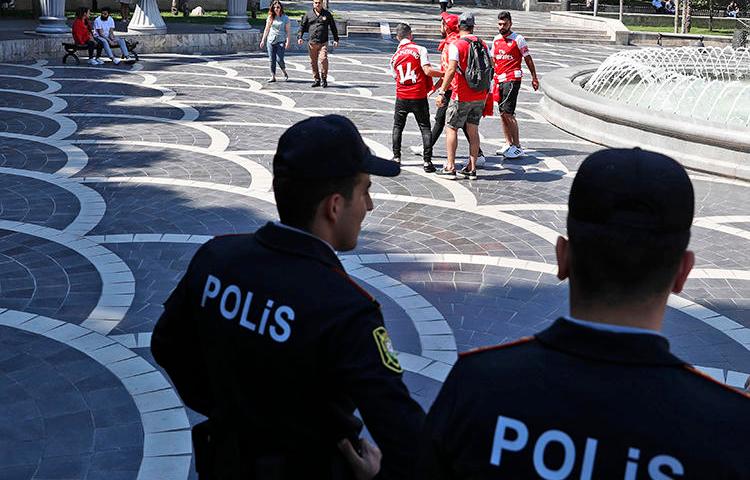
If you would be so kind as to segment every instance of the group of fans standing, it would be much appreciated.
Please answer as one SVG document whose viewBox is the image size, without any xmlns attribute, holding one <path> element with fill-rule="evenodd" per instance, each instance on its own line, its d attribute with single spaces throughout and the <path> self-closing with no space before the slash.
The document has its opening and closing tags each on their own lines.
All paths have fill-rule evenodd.
<svg viewBox="0 0 750 480">
<path fill-rule="evenodd" d="M 489 48 L 486 43 L 474 35 L 475 17 L 470 11 L 459 16 L 445 12 L 441 14 L 441 33 L 444 38 L 437 49 L 441 52 L 441 68 L 437 70 L 431 66 L 426 48 L 414 43 L 411 27 L 404 23 L 398 25 L 396 33 L 399 45 L 391 60 L 391 69 L 396 82 L 396 100 L 392 138 L 393 159 L 400 163 L 402 136 L 408 114 L 413 113 L 421 132 L 422 147 L 410 147 L 414 153 L 423 156 L 425 171 L 450 179 L 457 178 L 456 164 L 457 130 L 462 129 L 469 143 L 469 160 L 459 172 L 464 178 L 477 179 L 476 169 L 484 164 L 485 158 L 481 148 L 478 127 L 482 117 L 492 115 L 496 102 L 501 116 L 506 143 L 495 153 L 509 159 L 523 157 L 515 111 L 522 78 L 522 58 L 532 75 L 532 86 L 536 91 L 540 84 L 525 38 L 511 30 L 512 20 L 510 12 L 503 11 L 498 14 L 498 33 Z M 432 163 L 432 149 L 447 124 L 446 143 L 447 161 L 439 171 Z M 435 125 L 431 127 L 428 97 L 433 91 L 437 91 Z M 433 77 L 440 79 L 434 84 Z"/>
</svg>

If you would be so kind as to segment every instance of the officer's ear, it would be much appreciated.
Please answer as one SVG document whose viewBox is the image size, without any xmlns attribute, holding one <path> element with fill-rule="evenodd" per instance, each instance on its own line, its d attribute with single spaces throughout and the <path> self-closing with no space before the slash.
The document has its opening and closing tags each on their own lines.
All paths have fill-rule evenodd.
<svg viewBox="0 0 750 480">
<path fill-rule="evenodd" d="M 566 238 L 559 236 L 556 243 L 556 254 L 558 267 L 558 271 L 557 275 L 558 279 L 563 280 L 567 279 L 569 276 L 569 242 Z"/>
<path fill-rule="evenodd" d="M 320 206 L 322 215 L 328 222 L 335 223 L 340 215 L 346 200 L 344 196 L 339 193 L 333 193 L 322 200 Z"/>
<path fill-rule="evenodd" d="M 695 263 L 695 255 L 693 251 L 685 250 L 681 259 L 671 292 L 677 294 L 681 292 Z"/>
</svg>

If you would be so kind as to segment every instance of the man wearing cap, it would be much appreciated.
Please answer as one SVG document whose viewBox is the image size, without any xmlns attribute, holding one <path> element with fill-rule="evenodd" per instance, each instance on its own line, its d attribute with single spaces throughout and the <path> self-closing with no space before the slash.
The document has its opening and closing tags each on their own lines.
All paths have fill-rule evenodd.
<svg viewBox="0 0 750 480">
<path fill-rule="evenodd" d="M 438 51 L 441 52 L 441 69 L 443 72 L 447 71 L 450 63 L 448 56 L 449 50 L 448 46 L 459 38 L 459 16 L 445 12 L 441 14 L 441 35 L 443 39 L 438 46 Z M 431 139 L 430 146 L 434 147 L 442 133 L 446 122 L 446 111 L 448 107 L 448 102 L 452 95 L 452 90 L 446 90 L 443 96 L 445 101 L 441 107 L 437 108 L 431 133 Z M 477 168 L 481 168 L 485 165 L 486 159 L 480 145 L 476 163 Z M 423 156 L 424 152 L 423 145 L 409 147 L 413 154 Z M 469 141 L 469 135 L 465 123 L 462 129 L 467 141 Z M 442 81 L 438 81 L 437 88 L 441 85 Z"/>
<path fill-rule="evenodd" d="M 416 478 L 433 480 L 509 478 L 590 479 L 748 478 L 750 470 L 750 441 L 746 440 L 750 424 L 750 397 L 703 375 L 669 351 L 669 342 L 660 332 L 669 294 L 680 292 L 694 263 L 694 254 L 687 250 L 694 208 L 694 191 L 685 170 L 669 157 L 638 149 L 597 151 L 582 163 L 573 182 L 568 204 L 567 239 L 559 237 L 556 248 L 559 279 L 569 279 L 570 314 L 534 336 L 511 343 L 463 353 L 449 375 L 427 417 Z"/>
<path fill-rule="evenodd" d="M 408 115 L 413 114 L 420 129 L 424 153 L 423 158 L 423 168 L 425 172 L 432 173 L 436 170 L 432 162 L 432 151 L 430 117 L 430 109 L 427 96 L 432 86 L 432 77 L 442 77 L 442 71 L 433 69 L 430 63 L 427 49 L 413 42 L 413 36 L 411 28 L 408 24 L 400 23 L 396 29 L 396 34 L 399 45 L 390 62 L 391 72 L 396 82 L 396 100 L 394 112 L 394 121 L 392 133 L 392 148 L 395 161 L 400 163 L 401 159 L 402 136 Z"/>
<path fill-rule="evenodd" d="M 436 104 L 439 109 L 446 103 L 445 93 L 450 89 L 452 93 L 446 113 L 447 134 L 446 138 L 447 160 L 443 168 L 437 171 L 437 175 L 450 179 L 456 179 L 455 161 L 457 146 L 457 130 L 466 127 L 469 138 L 469 160 L 461 172 L 464 177 L 473 180 L 477 178 L 476 169 L 476 163 L 480 148 L 479 123 L 484 111 L 487 90 L 475 90 L 470 87 L 464 75 L 467 67 L 471 42 L 480 42 L 483 48 L 487 50 L 486 44 L 473 35 L 475 20 L 474 13 L 466 12 L 459 17 L 459 38 L 448 46 L 449 67 L 444 73 L 442 85 L 438 90 Z"/>
<path fill-rule="evenodd" d="M 372 156 L 353 123 L 343 116 L 332 115 L 307 119 L 292 126 L 280 137 L 273 163 L 273 187 L 280 221 L 266 224 L 254 233 L 216 237 L 199 248 L 185 274 L 165 304 L 165 310 L 154 330 L 151 349 L 157 362 L 166 370 L 186 405 L 210 419 L 194 428 L 196 466 L 202 479 L 368 479 L 379 473 L 378 478 L 409 478 L 416 450 L 416 437 L 425 415 L 402 382 L 402 369 L 385 329 L 379 303 L 347 275 L 335 252 L 354 249 L 366 213 L 374 208 L 369 193 L 370 175 L 395 176 L 401 171 L 397 163 Z M 358 437 L 363 423 L 352 413 L 357 409 L 383 454 L 380 466 L 380 451 Z"/>
</svg>

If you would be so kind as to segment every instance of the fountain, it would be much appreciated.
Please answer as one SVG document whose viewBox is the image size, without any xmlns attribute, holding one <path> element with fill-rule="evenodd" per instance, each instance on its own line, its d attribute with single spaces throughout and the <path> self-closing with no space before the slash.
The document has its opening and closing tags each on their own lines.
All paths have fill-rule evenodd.
<svg viewBox="0 0 750 480">
<path fill-rule="evenodd" d="M 542 83 L 545 96 L 542 110 L 549 121 L 561 128 L 589 140 L 609 146 L 649 148 L 672 156 L 688 167 L 750 180 L 750 49 L 703 47 L 682 47 L 673 49 L 653 48 L 621 51 L 612 55 L 600 65 L 561 69 L 545 76 Z"/>
</svg>

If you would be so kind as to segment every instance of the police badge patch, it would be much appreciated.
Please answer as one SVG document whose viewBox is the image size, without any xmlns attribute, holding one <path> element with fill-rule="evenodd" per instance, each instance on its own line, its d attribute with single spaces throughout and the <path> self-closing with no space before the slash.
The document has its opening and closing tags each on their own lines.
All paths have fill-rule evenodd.
<svg viewBox="0 0 750 480">
<path fill-rule="evenodd" d="M 385 367 L 395 372 L 399 373 L 403 372 L 397 357 L 388 334 L 385 328 L 381 326 L 373 330 L 373 335 L 380 354 L 381 360 Z"/>
</svg>

